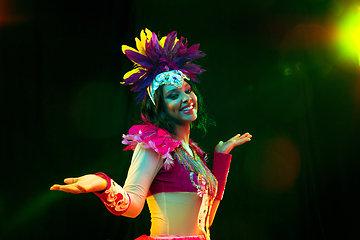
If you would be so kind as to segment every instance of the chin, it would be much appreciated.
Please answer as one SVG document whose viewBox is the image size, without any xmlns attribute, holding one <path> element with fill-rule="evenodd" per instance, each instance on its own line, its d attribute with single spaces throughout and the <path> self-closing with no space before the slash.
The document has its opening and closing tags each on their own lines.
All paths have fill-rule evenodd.
<svg viewBox="0 0 360 240">
<path fill-rule="evenodd" d="M 185 121 L 189 123 L 190 123 L 195 121 L 197 118 L 197 116 L 195 116 L 187 120 Z"/>
<path fill-rule="evenodd" d="M 192 118 L 180 119 L 173 119 L 173 122 L 178 125 L 184 125 L 189 124 L 193 122 L 198 118 L 196 116 Z"/>
<path fill-rule="evenodd" d="M 191 121 L 192 122 L 196 121 L 197 117 L 197 115 L 195 116 L 194 117 Z"/>
</svg>

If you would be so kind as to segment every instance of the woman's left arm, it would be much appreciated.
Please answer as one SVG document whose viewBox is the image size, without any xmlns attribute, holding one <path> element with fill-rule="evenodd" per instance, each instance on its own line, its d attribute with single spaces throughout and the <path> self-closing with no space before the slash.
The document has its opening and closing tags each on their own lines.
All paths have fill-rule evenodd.
<svg viewBox="0 0 360 240">
<path fill-rule="evenodd" d="M 233 137 L 224 143 L 224 142 L 220 141 L 218 145 L 215 148 L 214 158 L 213 165 L 213 173 L 218 181 L 218 188 L 217 195 L 214 201 L 210 214 L 210 225 L 212 224 L 216 212 L 221 199 L 222 199 L 225 188 L 228 173 L 230 165 L 232 155 L 229 154 L 233 148 L 251 140 L 252 135 L 246 133 L 242 135 L 238 134 Z"/>
</svg>

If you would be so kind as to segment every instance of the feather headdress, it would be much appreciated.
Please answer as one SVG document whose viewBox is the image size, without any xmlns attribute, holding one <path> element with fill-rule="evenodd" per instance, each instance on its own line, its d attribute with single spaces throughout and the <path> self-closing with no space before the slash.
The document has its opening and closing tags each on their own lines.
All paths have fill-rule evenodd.
<svg viewBox="0 0 360 240">
<path fill-rule="evenodd" d="M 146 97 L 147 89 L 158 74 L 172 70 L 179 70 L 188 78 L 194 82 L 198 83 L 197 75 L 205 71 L 198 65 L 191 62 L 205 56 L 205 53 L 199 50 L 198 51 L 200 44 L 193 45 L 187 48 L 187 40 L 181 36 L 180 41 L 177 37 L 177 32 L 173 31 L 159 41 L 156 34 L 147 29 L 141 31 L 140 36 L 140 40 L 135 38 L 137 50 L 125 45 L 122 46 L 122 51 L 134 64 L 134 69 L 126 73 L 123 77 L 124 81 L 120 83 L 126 85 L 131 85 L 131 91 L 138 92 L 140 93 L 137 97 L 138 103 Z"/>
</svg>

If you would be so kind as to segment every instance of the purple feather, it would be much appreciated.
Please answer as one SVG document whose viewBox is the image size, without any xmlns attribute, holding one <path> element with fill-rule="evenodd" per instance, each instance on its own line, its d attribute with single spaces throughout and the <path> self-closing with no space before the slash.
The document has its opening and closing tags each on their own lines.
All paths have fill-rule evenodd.
<svg viewBox="0 0 360 240">
<path fill-rule="evenodd" d="M 138 84 L 136 84 L 132 85 L 131 90 L 135 92 L 137 92 L 142 91 L 142 90 L 147 88 L 148 85 L 149 87 L 150 83 L 151 85 L 152 79 L 148 78 L 146 76 L 144 77 L 138 80 L 140 81 L 136 83 Z"/>
<path fill-rule="evenodd" d="M 198 50 L 200 45 L 201 44 L 195 44 L 191 46 L 190 46 L 187 51 L 188 52 L 193 52 Z"/>
<path fill-rule="evenodd" d="M 137 103 L 138 104 L 144 99 L 145 99 L 147 92 L 145 89 L 144 91 L 140 92 L 138 96 L 136 97 Z"/>
<path fill-rule="evenodd" d="M 130 89 L 135 92 L 140 92 L 137 97 L 138 103 L 146 97 L 148 87 L 151 83 L 156 75 L 163 72 L 171 70 L 180 70 L 194 82 L 199 82 L 196 75 L 205 71 L 201 66 L 191 63 L 192 61 L 205 56 L 203 52 L 198 50 L 200 45 L 196 44 L 191 46 L 187 49 L 188 43 L 186 38 L 181 37 L 180 40 L 175 43 L 177 33 L 174 31 L 168 34 L 163 47 L 160 46 L 158 39 L 155 33 L 152 34 L 152 38 L 148 41 L 145 42 L 145 55 L 129 50 L 125 50 L 125 54 L 134 62 L 140 67 L 145 69 L 140 69 L 140 72 L 133 74 L 128 78 L 124 80 L 124 84 L 132 84 Z"/>
<path fill-rule="evenodd" d="M 153 65 L 150 59 L 147 57 L 137 52 L 135 52 L 131 50 L 125 50 L 125 53 L 128 58 L 134 62 L 140 65 L 145 68 L 148 68 L 153 66 Z"/>
<path fill-rule="evenodd" d="M 131 76 L 126 79 L 124 79 L 125 85 L 132 84 L 138 81 L 141 76 L 147 71 L 142 69 L 141 68 L 140 72 L 132 74 Z"/>
<path fill-rule="evenodd" d="M 172 48 L 174 45 L 176 38 L 177 34 L 178 33 L 174 31 L 168 34 L 164 44 L 163 51 L 163 55 L 167 58 L 169 58 L 171 56 L 171 52 Z"/>
<path fill-rule="evenodd" d="M 152 73 L 151 75 L 145 76 L 143 80 L 140 82 L 139 83 L 137 86 L 138 90 L 139 88 L 138 92 L 141 89 L 145 89 L 150 85 L 154 78 L 154 76 Z"/>
<path fill-rule="evenodd" d="M 162 51 L 162 50 L 157 37 L 155 33 L 153 33 L 153 38 L 151 40 L 156 53 L 159 59 L 161 57 Z"/>
<path fill-rule="evenodd" d="M 174 47 L 173 48 L 172 52 L 174 53 L 178 52 L 179 48 L 180 49 L 183 38 L 180 39 L 182 40 L 177 41 Z"/>
<path fill-rule="evenodd" d="M 189 64 L 185 64 L 183 67 L 183 69 L 187 70 L 186 71 L 198 74 L 205 72 L 207 70 L 201 69 L 201 66 L 191 63 L 187 63 Z"/>
<path fill-rule="evenodd" d="M 155 44 L 159 42 L 157 42 L 157 38 L 156 38 L 156 43 L 154 43 L 155 41 L 154 39 L 152 39 L 148 42 L 145 43 L 146 53 L 146 54 L 151 60 L 153 64 L 151 65 L 154 65 L 154 62 L 155 64 L 158 58 L 158 55 L 156 47 L 159 44 Z M 155 37 L 157 36 L 153 33 Z"/>
</svg>

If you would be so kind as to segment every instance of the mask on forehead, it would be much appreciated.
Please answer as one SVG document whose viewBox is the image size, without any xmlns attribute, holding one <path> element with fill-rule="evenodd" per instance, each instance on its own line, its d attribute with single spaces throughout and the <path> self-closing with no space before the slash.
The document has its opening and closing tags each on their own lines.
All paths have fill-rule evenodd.
<svg viewBox="0 0 360 240">
<path fill-rule="evenodd" d="M 153 104 L 156 105 L 154 99 L 154 95 L 156 90 L 162 85 L 172 85 L 178 88 L 181 88 L 183 84 L 184 80 L 191 80 L 184 74 L 178 70 L 173 70 L 165 72 L 164 72 L 157 75 L 148 88 L 147 87 L 148 94 Z"/>
<path fill-rule="evenodd" d="M 134 69 L 126 73 L 123 78 L 125 80 L 120 84 L 130 85 L 130 91 L 139 92 L 137 97 L 138 103 L 148 96 L 154 104 L 154 93 L 161 85 L 170 84 L 180 88 L 185 79 L 198 83 L 197 75 L 205 71 L 202 67 L 192 62 L 205 56 L 203 52 L 198 50 L 200 45 L 196 44 L 189 47 L 186 39 L 182 37 L 178 40 L 176 31 L 171 32 L 165 37 L 158 40 L 156 34 L 147 29 L 141 31 L 139 39 L 135 37 L 137 49 L 124 45 L 121 47 L 124 53 L 134 64 Z"/>
</svg>

